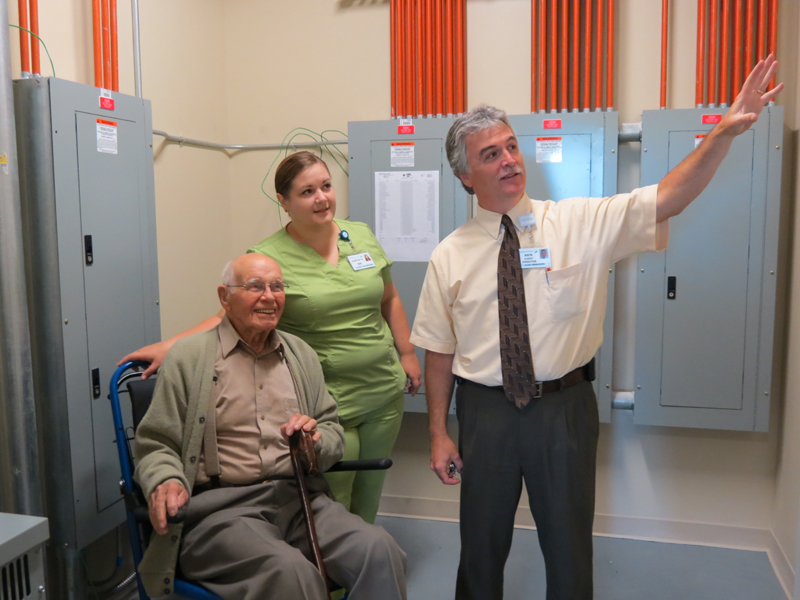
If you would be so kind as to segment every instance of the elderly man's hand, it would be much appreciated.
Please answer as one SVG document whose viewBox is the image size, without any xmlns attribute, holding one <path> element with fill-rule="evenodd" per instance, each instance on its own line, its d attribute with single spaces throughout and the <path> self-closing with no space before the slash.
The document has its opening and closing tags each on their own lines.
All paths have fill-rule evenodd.
<svg viewBox="0 0 800 600">
<path fill-rule="evenodd" d="M 168 530 L 167 519 L 167 513 L 171 516 L 175 516 L 178 510 L 188 502 L 189 498 L 188 492 L 180 482 L 171 480 L 159 485 L 151 495 L 148 504 L 150 519 L 152 525 L 156 533 L 160 535 L 166 534 Z"/>
<path fill-rule="evenodd" d="M 778 64 L 774 56 L 770 54 L 766 59 L 758 62 L 745 81 L 740 92 L 734 100 L 729 110 L 718 127 L 723 131 L 732 135 L 739 135 L 748 129 L 752 124 L 756 122 L 764 106 L 774 99 L 783 88 L 784 84 L 780 83 L 771 90 L 766 91 L 776 72 Z"/>
<path fill-rule="evenodd" d="M 309 416 L 297 413 L 292 416 L 288 422 L 281 426 L 280 430 L 283 437 L 288 441 L 292 434 L 301 429 L 311 434 L 312 434 L 312 439 L 316 444 L 321 438 L 321 434 L 317 429 L 317 421 Z"/>
</svg>

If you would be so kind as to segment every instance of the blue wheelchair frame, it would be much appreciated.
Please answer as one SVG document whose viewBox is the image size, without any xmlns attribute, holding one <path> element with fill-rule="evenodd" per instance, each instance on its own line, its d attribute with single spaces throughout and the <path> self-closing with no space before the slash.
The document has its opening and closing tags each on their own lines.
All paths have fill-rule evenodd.
<svg viewBox="0 0 800 600">
<path fill-rule="evenodd" d="M 137 516 L 133 510 L 137 495 L 141 491 L 133 479 L 133 462 L 123 421 L 119 395 L 120 380 L 126 371 L 138 367 L 146 367 L 150 364 L 139 360 L 125 363 L 117 368 L 111 379 L 109 399 L 110 399 L 115 430 L 116 441 L 122 477 L 120 482 L 121 492 L 125 497 L 127 526 L 130 540 L 136 573 L 137 584 L 140 600 L 150 600 L 144 589 L 138 570 L 143 554 L 142 536 L 140 526 L 149 527 L 149 518 L 143 515 Z M 179 578 L 174 578 L 174 592 L 190 600 L 221 600 L 219 597 L 198 585 Z"/>
</svg>

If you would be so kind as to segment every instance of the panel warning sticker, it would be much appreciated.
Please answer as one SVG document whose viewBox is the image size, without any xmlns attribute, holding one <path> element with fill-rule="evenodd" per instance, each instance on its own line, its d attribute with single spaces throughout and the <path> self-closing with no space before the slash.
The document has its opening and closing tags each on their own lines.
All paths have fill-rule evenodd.
<svg viewBox="0 0 800 600">
<path fill-rule="evenodd" d="M 722 118 L 722 114 L 703 114 L 701 120 L 703 124 L 716 124 L 720 122 Z"/>
<path fill-rule="evenodd" d="M 397 129 L 398 134 L 415 134 L 415 127 L 413 123 L 412 119 L 400 119 L 398 126 L 398 131 Z"/>
<path fill-rule="evenodd" d="M 706 136 L 708 134 L 696 134 L 695 137 L 695 147 L 696 149 Z"/>
<path fill-rule="evenodd" d="M 8 164 L 8 160 L 7 155 L 3 153 L 4 154 L 0 154 L 0 171 L 4 174 L 8 174 L 9 170 Z"/>
<path fill-rule="evenodd" d="M 548 136 L 546 137 L 536 137 L 536 163 L 562 163 L 562 137 L 558 136 Z"/>
<path fill-rule="evenodd" d="M 415 150 L 413 142 L 392 142 L 390 152 L 390 167 L 414 167 Z"/>
<path fill-rule="evenodd" d="M 97 151 L 103 153 L 114 154 L 118 154 L 118 145 L 117 124 L 116 122 L 103 119 L 97 119 L 96 128 L 97 126 Z"/>
</svg>

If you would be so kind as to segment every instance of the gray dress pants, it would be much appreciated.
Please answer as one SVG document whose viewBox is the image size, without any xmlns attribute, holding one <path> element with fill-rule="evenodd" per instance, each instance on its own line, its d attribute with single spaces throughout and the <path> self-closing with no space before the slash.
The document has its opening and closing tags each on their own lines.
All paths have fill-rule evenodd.
<svg viewBox="0 0 800 600">
<path fill-rule="evenodd" d="M 320 600 L 326 597 L 326 584 L 310 560 L 311 554 L 296 483 L 292 480 L 278 480 L 245 487 L 213 489 L 194 496 L 189 504 L 180 557 L 180 566 L 184 576 L 199 583 L 225 600 L 307 599 Z M 406 599 L 405 575 L 406 555 L 383 528 L 366 523 L 327 496 L 328 484 L 319 476 L 307 480 L 319 540 L 328 576 L 350 591 L 350 600 Z"/>
<path fill-rule="evenodd" d="M 593 592 L 592 566 L 592 528 L 594 512 L 596 457 L 599 424 L 596 399 L 591 383 L 584 382 L 559 392 L 550 393 L 520 409 L 506 399 L 502 390 L 465 381 L 459 383 L 456 396 L 459 431 L 459 450 L 463 463 L 460 512 L 461 552 L 456 589 L 457 600 L 500 600 L 503 595 L 503 572 L 512 541 L 514 519 L 524 479 L 546 566 L 547 600 L 591 600 Z"/>
</svg>

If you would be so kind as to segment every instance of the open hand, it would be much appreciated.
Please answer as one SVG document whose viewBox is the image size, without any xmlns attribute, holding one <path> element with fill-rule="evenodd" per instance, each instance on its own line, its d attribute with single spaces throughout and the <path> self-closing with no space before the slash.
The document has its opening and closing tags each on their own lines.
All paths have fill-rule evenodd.
<svg viewBox="0 0 800 600">
<path fill-rule="evenodd" d="M 756 122 L 764 106 L 771 102 L 784 87 L 783 83 L 778 84 L 771 91 L 766 91 L 769 84 L 775 75 L 778 65 L 774 55 L 770 54 L 766 59 L 758 62 L 745 81 L 740 92 L 734 100 L 730 108 L 718 126 L 727 133 L 738 135 L 748 129 L 752 124 Z"/>
</svg>

